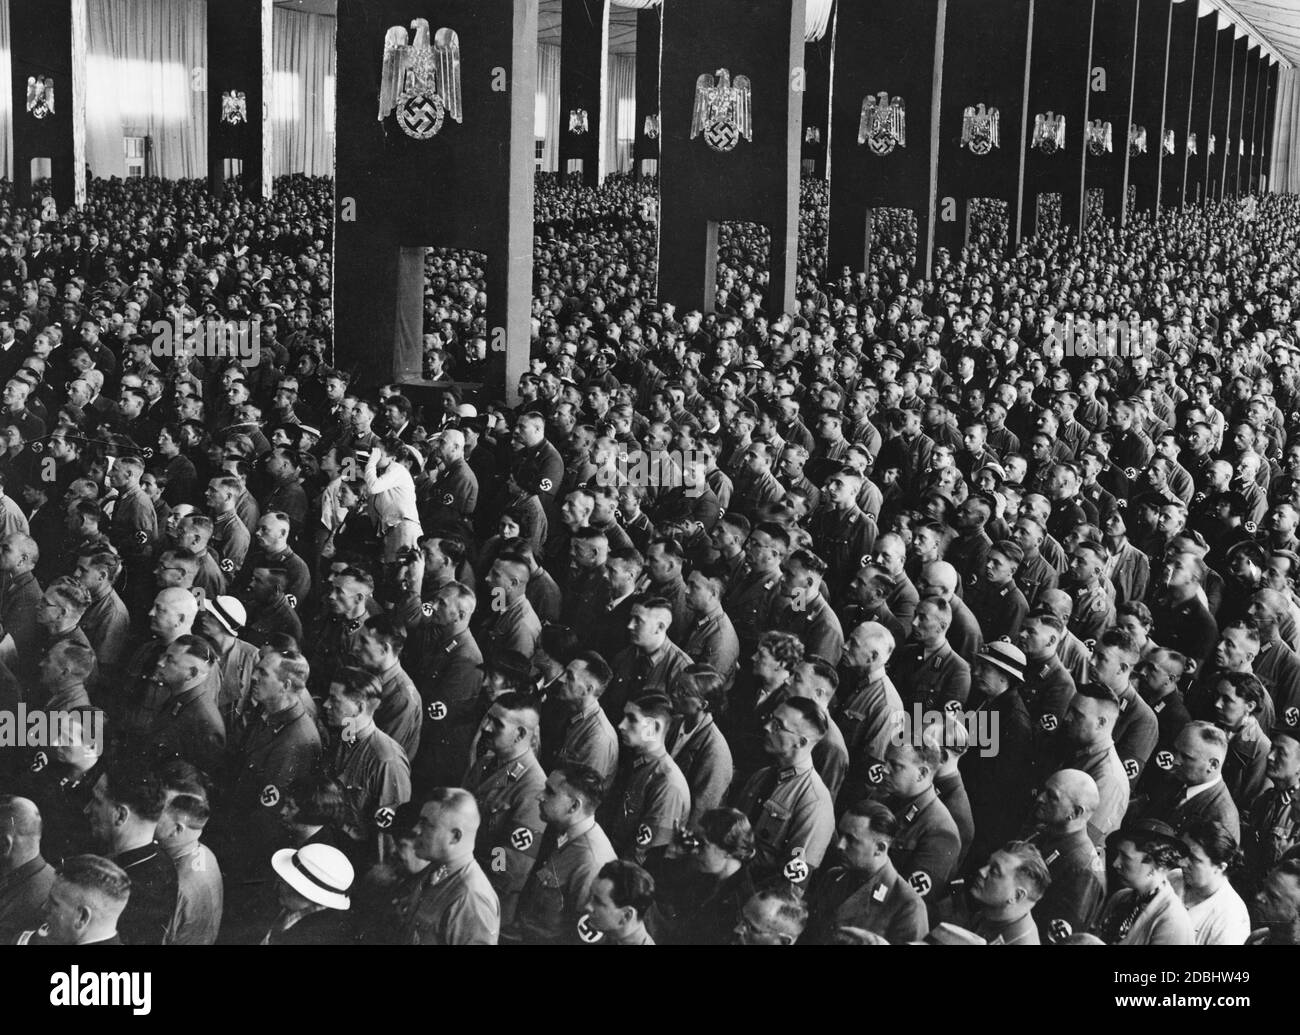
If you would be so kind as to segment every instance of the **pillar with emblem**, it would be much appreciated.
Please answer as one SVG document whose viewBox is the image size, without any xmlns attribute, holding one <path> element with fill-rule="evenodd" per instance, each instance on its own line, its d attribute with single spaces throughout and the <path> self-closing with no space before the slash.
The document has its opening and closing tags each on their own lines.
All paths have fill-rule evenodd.
<svg viewBox="0 0 1300 1035">
<path fill-rule="evenodd" d="M 659 160 L 659 80 L 661 29 L 661 10 L 657 5 L 638 10 L 636 24 L 635 114 L 633 152 L 633 169 L 637 175 L 644 175 L 643 162 Z"/>
<path fill-rule="evenodd" d="M 423 371 L 424 256 L 428 246 L 472 250 L 486 255 L 486 307 L 481 331 L 486 354 L 486 380 L 492 388 L 513 387 L 526 369 L 530 343 L 534 137 L 538 0 L 429 0 L 415 5 L 397 0 L 340 0 L 338 7 L 334 311 L 336 315 L 335 362 L 371 385 L 386 382 L 418 385 Z"/>
<path fill-rule="evenodd" d="M 794 310 L 797 259 L 800 142 L 802 138 L 802 91 L 796 89 L 803 71 L 805 0 L 767 0 L 759 6 L 747 0 L 689 0 L 664 6 L 661 78 L 659 297 L 676 303 L 680 310 L 714 311 L 719 227 L 724 220 L 748 221 L 766 227 L 770 235 L 767 290 L 763 301 L 768 313 Z"/>
<path fill-rule="evenodd" d="M 203 71 L 207 93 L 208 177 L 210 191 L 221 193 L 229 164 L 233 159 L 241 164 L 241 188 L 249 197 L 271 197 L 271 138 L 270 87 L 272 72 L 272 40 L 273 0 L 223 0 L 207 3 L 207 63 Z"/>
<path fill-rule="evenodd" d="M 87 23 L 86 0 L 10 0 L 10 29 L 12 120 L 15 198 L 20 206 L 32 202 L 33 160 L 47 160 L 51 180 L 53 203 L 61 213 L 86 201 L 85 86 Z"/>
<path fill-rule="evenodd" d="M 1013 244 L 1020 236 L 1029 86 L 1031 0 L 948 0 L 938 121 L 938 181 L 934 241 L 955 256 L 967 241 L 970 198 L 997 198 L 1007 203 L 1008 239 Z"/>
<path fill-rule="evenodd" d="M 1024 154 L 1023 233 L 1027 237 L 1039 231 L 1047 195 L 1059 195 L 1059 223 L 1077 235 L 1082 227 L 1084 163 L 1089 149 L 1086 131 L 1090 76 L 1094 11 L 1096 0 L 1036 0 L 1034 7 L 1032 55 L 1029 78 L 1030 109 L 1026 116 L 1028 131 Z"/>
<path fill-rule="evenodd" d="M 1198 18 L 1191 104 L 1191 125 L 1185 147 L 1188 155 L 1187 180 L 1185 190 L 1185 204 L 1203 204 L 1206 198 L 1210 164 L 1209 143 L 1215 84 L 1219 36 L 1217 11 Z"/>
<path fill-rule="evenodd" d="M 561 177 L 568 177 L 570 162 L 581 162 L 581 172 L 576 174 L 585 186 L 595 188 L 604 178 L 605 93 L 607 78 L 609 36 L 609 0 L 561 0 L 561 34 L 559 170 Z"/>
<path fill-rule="evenodd" d="M 836 55 L 853 54 L 858 60 L 836 60 L 833 65 L 831 166 L 832 170 L 828 271 L 834 274 L 846 266 L 853 272 L 870 269 L 875 215 L 881 208 L 899 208 L 914 211 L 917 223 L 916 268 L 923 272 L 932 265 L 938 153 L 938 122 L 935 117 L 941 92 L 944 25 L 948 0 L 879 0 L 872 4 L 837 4 L 834 30 Z"/>
<path fill-rule="evenodd" d="M 1170 5 L 1167 0 L 1159 0 L 1167 9 L 1167 70 L 1163 100 L 1164 110 L 1162 134 L 1160 141 L 1161 158 L 1159 203 L 1163 206 L 1180 208 L 1184 205 L 1188 163 L 1186 141 L 1191 128 L 1191 105 L 1198 22 L 1196 0 L 1184 0 Z M 1147 100 L 1145 95 L 1150 83 L 1146 70 L 1154 44 L 1154 26 L 1148 16 L 1149 4 L 1143 2 L 1139 26 L 1139 53 L 1135 87 L 1135 109 L 1140 111 Z M 1139 206 L 1142 198 L 1143 188 L 1139 179 Z"/>
<path fill-rule="evenodd" d="M 1158 162 L 1158 148 L 1151 147 L 1159 129 L 1134 119 L 1133 88 L 1138 6 L 1131 0 L 1095 0 L 1088 96 L 1088 121 L 1095 127 L 1098 123 L 1111 126 L 1111 149 L 1085 145 L 1085 212 L 1087 194 L 1096 189 L 1102 190 L 1102 214 L 1106 220 L 1122 226 L 1126 215 L 1130 169 L 1138 164 Z M 1152 67 L 1163 72 L 1161 60 Z"/>
</svg>

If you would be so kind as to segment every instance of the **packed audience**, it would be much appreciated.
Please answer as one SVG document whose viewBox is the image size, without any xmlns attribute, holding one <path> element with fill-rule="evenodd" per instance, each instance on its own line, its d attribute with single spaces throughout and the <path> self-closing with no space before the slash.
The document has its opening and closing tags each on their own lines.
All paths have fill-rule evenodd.
<svg viewBox="0 0 1300 1035">
<path fill-rule="evenodd" d="M 897 211 L 877 219 L 873 271 L 825 270 L 826 185 L 805 183 L 797 312 L 768 314 L 762 231 L 738 223 L 723 236 L 714 312 L 683 311 L 656 297 L 652 185 L 617 178 L 595 193 L 543 177 L 538 182 L 533 357 L 512 405 L 474 384 L 485 355 L 483 256 L 431 251 L 426 296 L 426 385 L 368 390 L 364 374 L 330 367 L 330 183 L 284 179 L 269 203 L 210 196 L 201 183 L 96 182 L 82 212 L 54 223 L 0 191 L 0 714 L 23 720 L 0 754 L 0 942 L 75 944 L 1291 944 L 1300 933 L 1300 594 L 1300 327 L 1294 259 L 1300 198 L 1265 196 L 1249 221 L 1235 204 L 1133 217 L 1123 231 L 1096 221 L 1080 242 L 1054 228 L 1009 250 L 1003 213 L 982 212 L 968 247 L 914 278 L 915 222 Z"/>
</svg>

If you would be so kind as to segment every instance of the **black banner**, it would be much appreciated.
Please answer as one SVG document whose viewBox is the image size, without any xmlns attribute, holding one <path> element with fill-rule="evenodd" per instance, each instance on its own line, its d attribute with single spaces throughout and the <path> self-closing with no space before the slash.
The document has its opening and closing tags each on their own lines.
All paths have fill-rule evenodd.
<svg viewBox="0 0 1300 1035">
<path fill-rule="evenodd" d="M 228 158 L 241 161 L 241 188 L 249 197 L 260 197 L 263 173 L 263 137 L 270 98 L 263 96 L 262 48 L 270 43 L 262 39 L 261 0 L 224 0 L 207 4 L 208 62 L 206 68 L 208 131 L 208 177 L 210 190 L 220 194 L 225 177 L 223 169 Z"/>
<path fill-rule="evenodd" d="M 1085 148 L 1085 190 L 1102 189 L 1104 198 L 1103 211 L 1106 219 L 1119 221 L 1123 219 L 1131 166 L 1145 162 L 1154 164 L 1158 159 L 1158 149 L 1151 146 L 1158 132 L 1150 123 L 1142 122 L 1147 137 L 1137 140 L 1135 146 L 1145 146 L 1145 152 L 1134 155 L 1130 143 L 1130 127 L 1137 123 L 1133 113 L 1133 84 L 1138 5 L 1131 0 L 1095 0 L 1088 116 L 1090 121 L 1108 123 L 1112 126 L 1112 151 Z M 1163 73 L 1163 56 L 1153 56 L 1153 73 Z"/>
<path fill-rule="evenodd" d="M 559 152 L 559 173 L 565 177 L 570 160 L 582 160 L 582 182 L 589 187 L 597 187 L 602 121 L 604 116 L 602 72 L 606 39 L 605 27 L 608 16 L 608 0 L 561 0 L 561 46 Z M 583 114 L 586 122 L 574 123 L 574 118 Z"/>
<path fill-rule="evenodd" d="M 1210 164 L 1209 143 L 1215 86 L 1218 40 L 1218 13 L 1213 12 L 1198 19 L 1192 91 L 1191 126 L 1188 138 L 1189 157 L 1185 193 L 1185 204 L 1199 204 L 1205 201 Z M 1195 153 L 1190 153 L 1194 137 Z M 1186 0 L 1190 5 L 1194 0 Z"/>
<path fill-rule="evenodd" d="M 635 116 L 633 154 L 635 171 L 639 174 L 643 172 L 642 163 L 647 160 L 658 160 L 659 144 L 657 127 L 653 136 L 647 135 L 647 119 L 659 120 L 659 78 L 661 31 L 660 9 L 656 7 L 638 11 L 636 23 Z"/>
</svg>

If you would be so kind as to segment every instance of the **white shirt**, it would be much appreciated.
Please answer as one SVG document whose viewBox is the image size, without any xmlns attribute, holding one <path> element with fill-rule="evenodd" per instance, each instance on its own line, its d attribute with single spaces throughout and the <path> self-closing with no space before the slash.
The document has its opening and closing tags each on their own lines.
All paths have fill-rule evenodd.
<svg viewBox="0 0 1300 1035">
<path fill-rule="evenodd" d="M 372 512 L 384 532 L 405 520 L 419 524 L 414 481 L 408 469 L 400 462 L 393 460 L 383 473 L 378 473 L 376 460 L 372 459 L 367 465 L 364 474 L 364 480 L 369 493 Z"/>
<path fill-rule="evenodd" d="M 1198 945 L 1243 945 L 1251 931 L 1251 924 L 1246 904 L 1226 880 L 1215 893 L 1199 903 L 1187 905 L 1187 911 L 1194 930 L 1194 943 Z"/>
</svg>

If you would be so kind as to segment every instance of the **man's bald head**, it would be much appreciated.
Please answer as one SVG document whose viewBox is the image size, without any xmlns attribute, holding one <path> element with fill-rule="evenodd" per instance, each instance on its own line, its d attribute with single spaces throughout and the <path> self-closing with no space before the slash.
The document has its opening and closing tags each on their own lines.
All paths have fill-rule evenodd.
<svg viewBox="0 0 1300 1035">
<path fill-rule="evenodd" d="M 1064 591 L 1054 589 L 1042 591 L 1039 596 L 1039 601 L 1041 605 L 1046 607 L 1059 617 L 1063 621 L 1068 621 L 1073 609 L 1073 602 L 1070 596 Z"/>
<path fill-rule="evenodd" d="M 948 601 L 952 598 L 960 582 L 958 574 L 954 566 L 946 561 L 933 561 L 924 565 L 916 588 L 922 598 L 929 596 L 938 596 Z"/>
<path fill-rule="evenodd" d="M 444 865 L 472 855 L 480 822 L 480 813 L 474 796 L 464 789 L 441 787 L 433 790 L 421 808 L 417 830 L 416 855 L 436 865 Z"/>
<path fill-rule="evenodd" d="M 1082 810 L 1087 818 L 1093 815 L 1100 803 L 1099 791 L 1094 778 L 1081 770 L 1063 769 L 1051 775 L 1046 782 L 1048 787 L 1053 788 L 1074 809 Z"/>
<path fill-rule="evenodd" d="M 164 605 L 187 617 L 192 622 L 198 611 L 198 604 L 194 595 L 187 589 L 176 587 L 172 587 L 160 591 L 155 599 L 155 603 Z"/>
<path fill-rule="evenodd" d="M 41 815 L 35 803 L 28 799 L 13 795 L 0 795 L 0 839 L 8 837 L 39 840 L 42 827 Z"/>
</svg>

